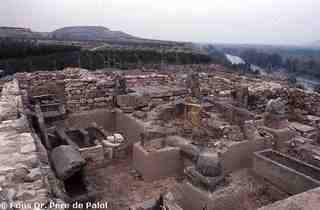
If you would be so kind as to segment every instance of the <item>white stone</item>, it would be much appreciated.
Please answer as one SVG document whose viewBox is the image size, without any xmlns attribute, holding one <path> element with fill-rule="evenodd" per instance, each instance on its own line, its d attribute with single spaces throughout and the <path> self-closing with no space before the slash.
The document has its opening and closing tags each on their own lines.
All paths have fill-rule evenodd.
<svg viewBox="0 0 320 210">
<path fill-rule="evenodd" d="M 115 142 L 115 137 L 113 136 L 108 136 L 107 139 L 107 141 L 111 142 Z"/>
<path fill-rule="evenodd" d="M 4 176 L 0 176 L 0 186 L 4 185 L 2 184 L 5 183 L 6 179 L 6 177 Z"/>
<path fill-rule="evenodd" d="M 2 166 L 0 168 L 0 175 L 5 175 L 10 172 L 12 172 L 16 169 L 14 167 L 10 167 Z"/>
<path fill-rule="evenodd" d="M 28 190 L 20 189 L 16 196 L 19 201 L 24 201 L 33 199 L 36 195 L 36 191 L 34 190 Z"/>
<path fill-rule="evenodd" d="M 8 188 L 7 195 L 10 202 L 11 200 L 11 202 L 15 200 L 17 193 L 14 189 L 10 188 L 9 190 Z"/>
<path fill-rule="evenodd" d="M 22 152 L 20 153 L 24 153 L 23 154 L 32 152 L 36 151 L 36 148 L 34 143 L 32 143 L 22 146 L 20 151 Z"/>
<path fill-rule="evenodd" d="M 33 168 L 35 169 L 31 169 L 30 173 L 26 176 L 26 180 L 29 181 L 35 181 L 41 178 L 42 174 L 40 168 Z"/>
<path fill-rule="evenodd" d="M 117 142 L 123 142 L 124 141 L 124 137 L 120 134 L 119 133 L 115 133 L 114 135 L 116 143 Z"/>
</svg>

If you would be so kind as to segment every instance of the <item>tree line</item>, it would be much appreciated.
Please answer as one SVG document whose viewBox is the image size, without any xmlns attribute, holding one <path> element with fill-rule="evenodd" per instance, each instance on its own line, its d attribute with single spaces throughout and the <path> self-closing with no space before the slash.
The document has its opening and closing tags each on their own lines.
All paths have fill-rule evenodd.
<svg viewBox="0 0 320 210">
<path fill-rule="evenodd" d="M 79 47 L 70 45 L 46 44 L 38 44 L 37 41 L 27 40 L 18 40 L 4 39 L 0 41 L 0 69 L 4 70 L 4 75 L 10 75 L 19 72 L 29 72 L 43 70 L 60 70 L 66 67 L 79 67 L 93 70 L 105 68 L 113 68 L 128 69 L 151 65 L 174 64 L 202 64 L 209 63 L 213 60 L 208 54 L 192 52 L 193 51 L 151 49 L 142 47 L 134 49 L 130 48 L 108 48 L 97 51 L 83 50 Z"/>
</svg>

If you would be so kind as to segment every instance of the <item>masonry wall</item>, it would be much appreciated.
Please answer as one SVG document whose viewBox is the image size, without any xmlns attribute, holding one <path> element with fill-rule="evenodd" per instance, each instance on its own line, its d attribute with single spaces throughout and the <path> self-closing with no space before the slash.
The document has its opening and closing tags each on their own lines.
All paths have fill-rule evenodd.
<svg viewBox="0 0 320 210">
<path fill-rule="evenodd" d="M 126 145 L 130 147 L 136 142 L 140 141 L 140 134 L 145 131 L 143 122 L 136 119 L 129 115 L 125 114 L 120 110 L 111 111 L 107 109 L 96 109 L 89 111 L 85 111 L 81 113 L 76 113 L 69 115 L 65 122 L 68 127 L 79 128 L 85 128 L 90 127 L 93 122 L 94 122 L 103 127 L 106 131 L 113 132 L 117 132 L 123 135 L 126 139 Z"/>
<path fill-rule="evenodd" d="M 115 131 L 116 129 L 116 120 L 115 122 L 117 112 L 112 112 L 106 109 L 95 109 L 95 110 L 80 112 L 82 113 L 75 113 L 68 116 L 68 119 L 66 119 L 66 124 L 71 127 L 76 128 L 87 128 L 91 126 L 91 123 L 95 122 L 96 123 L 100 126 L 102 126 L 105 130 L 110 131 Z"/>
<path fill-rule="evenodd" d="M 146 151 L 139 143 L 135 143 L 133 147 L 133 165 L 136 170 L 140 173 L 145 181 L 151 181 L 163 178 L 180 175 L 183 173 L 183 167 L 184 165 L 182 157 L 180 155 L 180 148 L 168 147 L 164 148 L 151 153 Z"/>
<path fill-rule="evenodd" d="M 27 90 L 30 97 L 42 95 L 52 94 L 57 96 L 57 98 L 64 102 L 65 100 L 65 81 L 64 83 L 65 76 L 63 72 L 61 71 L 56 71 L 50 72 L 42 71 L 44 72 L 24 73 L 20 73 L 16 74 L 16 77 L 19 81 L 19 85 L 21 89 L 25 89 Z"/>
<path fill-rule="evenodd" d="M 123 113 L 119 110 L 118 109 L 116 116 L 116 121 L 115 119 L 116 125 L 116 131 L 121 133 L 127 138 L 128 144 L 132 145 L 136 142 L 140 141 L 140 134 L 144 132 L 145 132 L 144 126 L 143 122 L 136 119 L 129 115 Z"/>
<path fill-rule="evenodd" d="M 295 109 L 300 109 L 306 111 L 308 114 L 313 115 L 320 116 L 320 94 L 315 92 L 305 91 L 298 89 L 290 89 L 289 94 L 289 101 L 288 101 L 290 108 Z"/>
<path fill-rule="evenodd" d="M 258 139 L 260 140 L 256 140 L 237 142 L 230 146 L 226 152 L 222 153 L 220 157 L 223 169 L 226 174 L 230 173 L 246 168 L 251 168 L 253 163 L 253 153 L 257 151 L 261 151 L 263 150 L 271 147 L 270 142 L 269 144 L 267 140 Z"/>
<path fill-rule="evenodd" d="M 31 203 L 35 201 L 44 203 L 48 200 L 50 193 L 40 163 L 40 156 L 38 153 L 37 142 L 33 135 L 26 118 L 20 115 L 18 119 L 17 111 L 23 112 L 22 105 L 22 99 L 17 80 L 14 80 L 5 84 L 2 93 L 0 100 L 0 139 L 1 143 L 0 152 L 0 179 L 1 199 L 9 194 L 13 202 Z"/>
<path fill-rule="evenodd" d="M 98 167 L 103 163 L 104 157 L 104 153 L 103 146 L 100 144 L 95 146 L 84 148 L 80 148 L 79 151 L 82 157 L 86 160 L 88 169 L 94 169 Z"/>
<path fill-rule="evenodd" d="M 27 91 L 29 97 L 50 94 L 56 95 L 66 106 L 67 111 L 72 113 L 99 108 L 108 108 L 112 106 L 112 99 L 114 82 L 107 74 L 101 73 L 93 73 L 83 69 L 75 68 L 67 68 L 62 71 L 58 71 L 26 73 L 19 73 L 15 76 L 19 81 L 20 88 Z"/>
<path fill-rule="evenodd" d="M 217 194 L 211 194 L 196 187 L 185 181 L 180 187 L 179 191 L 181 192 L 181 196 L 184 200 L 179 201 L 179 205 L 184 209 L 191 210 L 200 210 L 204 209 L 213 210 L 240 210 L 244 209 L 243 204 L 245 201 L 245 195 L 247 195 L 247 192 L 235 191 L 230 191 L 230 193 L 222 193 L 221 195 Z"/>
<path fill-rule="evenodd" d="M 100 83 L 95 79 L 67 79 L 66 82 L 66 90 L 65 88 L 67 100 L 66 106 L 67 110 L 71 112 L 75 112 L 84 111 L 97 108 L 108 108 L 112 107 L 112 91 L 113 91 L 111 82 Z"/>
</svg>

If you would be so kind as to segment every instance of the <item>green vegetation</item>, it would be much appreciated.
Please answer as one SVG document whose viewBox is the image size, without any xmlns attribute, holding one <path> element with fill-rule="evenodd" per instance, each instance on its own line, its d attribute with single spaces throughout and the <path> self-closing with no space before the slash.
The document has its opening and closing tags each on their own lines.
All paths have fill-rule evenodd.
<svg viewBox="0 0 320 210">
<path fill-rule="evenodd" d="M 209 63 L 213 60 L 208 54 L 202 51 L 194 50 L 187 46 L 181 45 L 177 46 L 175 45 L 163 47 L 146 46 L 142 45 L 131 47 L 127 46 L 123 47 L 108 45 L 102 48 L 97 48 L 97 50 L 83 50 L 78 46 L 58 44 L 39 44 L 35 41 L 27 40 L 2 39 L 0 43 L 0 69 L 4 69 L 4 75 L 9 75 L 18 72 L 29 72 L 41 70 L 59 70 L 68 67 L 80 67 L 88 69 L 116 68 L 125 69 L 130 69 L 145 66 L 159 67 L 163 64 L 200 64 Z"/>
<path fill-rule="evenodd" d="M 21 40 L 6 38 L 2 38 L 4 39 L 0 39 L 0 60 L 2 59 L 21 58 L 25 58 L 31 56 L 38 56 L 47 55 L 55 53 L 80 51 L 81 48 L 79 47 L 74 46 L 70 45 L 65 45 L 49 44 L 51 45 L 43 44 L 38 44 L 38 42 L 33 40 Z"/>
</svg>

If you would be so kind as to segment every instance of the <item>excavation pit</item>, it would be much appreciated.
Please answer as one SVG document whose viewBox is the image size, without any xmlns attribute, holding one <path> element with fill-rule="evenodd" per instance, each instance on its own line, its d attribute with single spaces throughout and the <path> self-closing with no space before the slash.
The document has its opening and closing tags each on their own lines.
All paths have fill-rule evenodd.
<svg viewBox="0 0 320 210">
<path fill-rule="evenodd" d="M 292 195 L 300 193 L 320 186 L 320 169 L 314 166 L 294 158 L 273 150 L 265 150 L 254 154 L 254 168 L 255 173 L 264 178 L 278 187 L 284 191 Z"/>
</svg>

